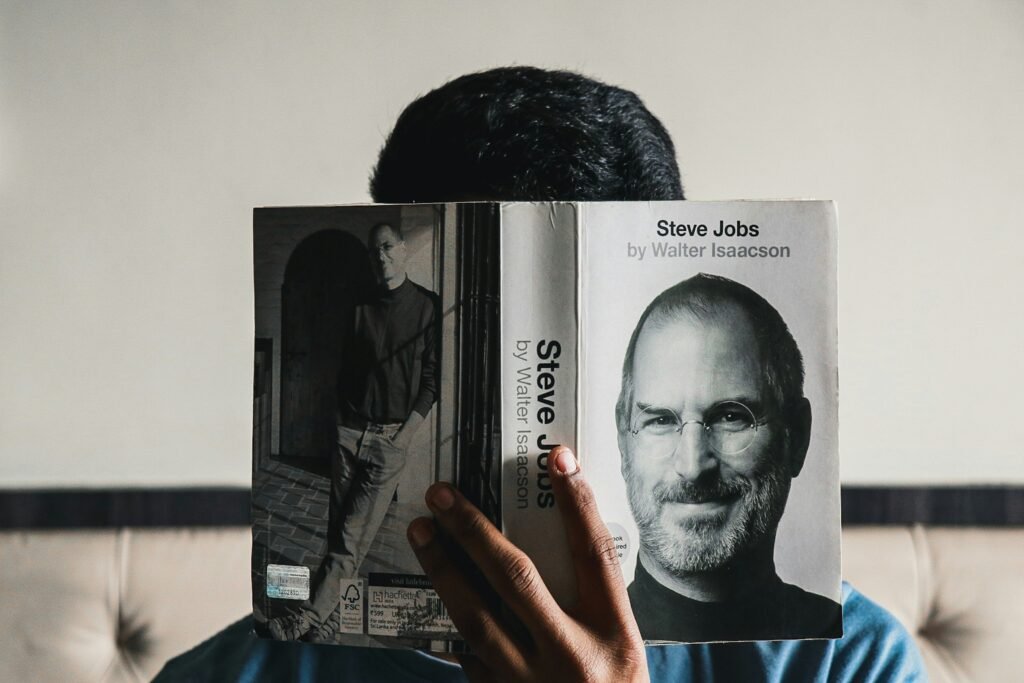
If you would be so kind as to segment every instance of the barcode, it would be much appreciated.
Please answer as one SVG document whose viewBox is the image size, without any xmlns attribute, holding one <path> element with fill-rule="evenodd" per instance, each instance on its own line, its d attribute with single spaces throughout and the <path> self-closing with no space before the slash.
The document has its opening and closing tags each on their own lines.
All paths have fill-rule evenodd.
<svg viewBox="0 0 1024 683">
<path fill-rule="evenodd" d="M 446 607 L 440 598 L 433 598 L 429 597 L 426 598 L 428 614 L 433 618 L 438 619 L 447 619 L 448 615 Z"/>
</svg>

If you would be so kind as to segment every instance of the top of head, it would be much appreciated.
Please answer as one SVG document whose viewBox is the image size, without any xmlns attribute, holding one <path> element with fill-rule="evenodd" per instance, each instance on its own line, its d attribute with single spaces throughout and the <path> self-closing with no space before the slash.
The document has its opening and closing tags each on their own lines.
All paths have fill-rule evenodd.
<svg viewBox="0 0 1024 683">
<path fill-rule="evenodd" d="M 570 72 L 524 67 L 504 67 L 458 77 L 410 103 L 400 115 L 379 156 L 369 184 L 373 201 L 398 203 L 471 200 L 542 201 L 676 200 L 684 198 L 674 147 L 665 128 L 634 93 Z"/>
</svg>

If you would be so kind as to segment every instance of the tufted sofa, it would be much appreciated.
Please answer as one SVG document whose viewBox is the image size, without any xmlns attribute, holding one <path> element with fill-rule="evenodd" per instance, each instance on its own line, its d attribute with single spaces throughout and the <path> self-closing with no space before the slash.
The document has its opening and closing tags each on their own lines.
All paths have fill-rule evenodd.
<svg viewBox="0 0 1024 683">
<path fill-rule="evenodd" d="M 82 531 L 0 532 L 0 608 L 6 636 L 0 641 L 0 681 L 137 681 L 150 679 L 168 658 L 188 649 L 246 613 L 250 607 L 249 567 L 250 537 L 248 528 Z M 845 577 L 866 594 L 892 611 L 915 634 L 933 682 L 1023 680 L 1015 650 L 1024 639 L 1024 528 L 981 529 L 890 526 L 844 528 L 843 564 Z"/>
</svg>

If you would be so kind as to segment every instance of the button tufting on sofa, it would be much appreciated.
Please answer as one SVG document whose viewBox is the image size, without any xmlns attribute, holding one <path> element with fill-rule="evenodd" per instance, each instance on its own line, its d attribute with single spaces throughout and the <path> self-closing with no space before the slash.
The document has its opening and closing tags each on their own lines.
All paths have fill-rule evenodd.
<svg viewBox="0 0 1024 683">
<path fill-rule="evenodd" d="M 843 529 L 843 575 L 863 593 L 892 612 L 916 638 L 932 683 L 972 681 L 1008 681 L 1020 679 L 1016 654 L 1024 632 L 1024 529 L 1018 528 L 890 527 L 855 527 Z"/>
<path fill-rule="evenodd" d="M 151 679 L 167 659 L 188 650 L 251 610 L 251 593 L 249 582 L 251 531 L 247 528 L 63 532 L 0 532 L 0 611 L 9 630 L 0 643 L 0 681 L 143 681 Z M 1017 651 L 1024 636 L 1024 528 L 932 528 L 928 527 L 849 527 L 843 530 L 843 575 L 865 595 L 889 609 L 916 637 L 933 683 L 1019 680 Z"/>
<path fill-rule="evenodd" d="M 166 660 L 194 646 L 248 612 L 251 605 L 249 573 L 251 541 L 249 528 L 201 529 L 0 532 L 0 613 L 8 627 L 8 636 L 0 640 L 0 681 L 149 681 Z"/>
</svg>

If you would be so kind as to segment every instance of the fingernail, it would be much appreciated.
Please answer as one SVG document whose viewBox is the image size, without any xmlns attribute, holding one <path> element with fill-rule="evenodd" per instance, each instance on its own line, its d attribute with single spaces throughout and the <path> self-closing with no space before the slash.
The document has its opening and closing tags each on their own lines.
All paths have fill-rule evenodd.
<svg viewBox="0 0 1024 683">
<path fill-rule="evenodd" d="M 417 548 L 421 548 L 428 544 L 433 538 L 434 534 L 433 529 L 433 525 L 429 520 L 421 518 L 413 521 L 409 528 L 409 536 L 413 544 Z"/>
<path fill-rule="evenodd" d="M 558 446 L 555 458 L 555 463 L 558 470 L 565 475 L 570 475 L 577 471 L 577 462 L 572 452 L 569 448 L 562 446 Z"/>
<path fill-rule="evenodd" d="M 441 485 L 434 488 L 430 495 L 430 502 L 432 506 L 442 511 L 447 511 L 452 507 L 455 501 L 453 492 L 448 485 Z"/>
</svg>

